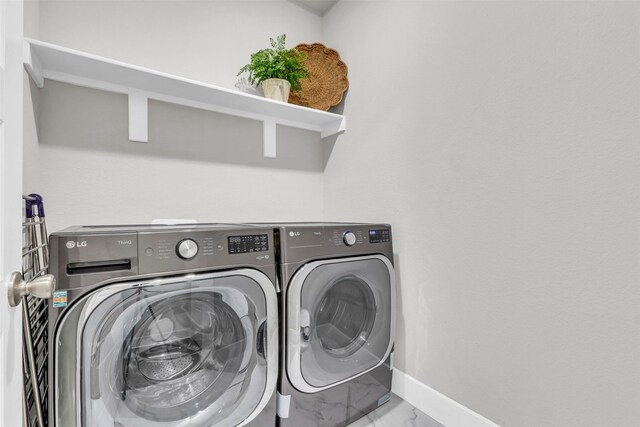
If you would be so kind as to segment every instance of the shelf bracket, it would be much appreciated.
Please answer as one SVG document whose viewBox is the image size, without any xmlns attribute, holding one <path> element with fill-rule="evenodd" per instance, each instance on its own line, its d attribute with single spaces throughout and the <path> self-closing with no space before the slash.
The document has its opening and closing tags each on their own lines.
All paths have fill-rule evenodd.
<svg viewBox="0 0 640 427">
<path fill-rule="evenodd" d="M 263 123 L 263 157 L 276 158 L 276 122 L 269 120 L 264 120 Z"/>
<path fill-rule="evenodd" d="M 128 93 L 129 125 L 129 138 L 131 141 L 142 142 L 148 142 L 148 98 L 143 92 L 133 91 Z"/>
<path fill-rule="evenodd" d="M 322 128 L 320 132 L 321 134 L 321 138 L 325 138 L 329 136 L 341 134 L 345 132 L 346 128 L 346 117 L 342 117 L 340 121 L 326 125 Z"/>
<path fill-rule="evenodd" d="M 42 89 L 44 86 L 44 80 L 43 69 L 41 64 L 37 56 L 32 53 L 31 47 L 29 43 L 25 41 L 23 45 L 23 59 L 24 67 L 27 72 L 30 76 L 38 88 Z"/>
</svg>

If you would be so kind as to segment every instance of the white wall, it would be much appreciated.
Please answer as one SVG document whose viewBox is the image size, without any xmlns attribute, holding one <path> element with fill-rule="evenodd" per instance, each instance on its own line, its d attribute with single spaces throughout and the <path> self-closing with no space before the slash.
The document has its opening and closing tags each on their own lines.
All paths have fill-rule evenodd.
<svg viewBox="0 0 640 427">
<path fill-rule="evenodd" d="M 350 90 L 344 107 L 350 127 L 334 146 L 325 173 L 325 217 L 337 220 L 383 221 L 392 223 L 400 277 L 396 364 L 403 371 L 501 425 L 541 427 L 640 426 L 640 263 L 640 4 L 636 2 L 366 2 L 342 0 L 325 17 L 324 42 L 338 50 L 349 67 Z"/>
<path fill-rule="evenodd" d="M 269 38 L 283 33 L 287 33 L 287 46 L 292 47 L 301 42 L 313 42 L 321 39 L 322 18 L 285 0 L 151 0 L 41 0 L 40 35 L 43 40 L 80 50 L 216 85 L 233 88 L 238 70 L 249 61 L 250 53 L 269 46 Z"/>
<path fill-rule="evenodd" d="M 25 165 L 23 169 L 23 193 L 28 194 L 35 192 L 40 191 L 38 167 L 39 165 L 39 150 L 36 120 L 36 111 L 32 96 L 32 90 L 35 94 L 36 88 L 26 72 L 23 72 L 23 79 L 23 157 L 25 160 Z M 40 16 L 40 0 L 28 0 L 23 2 L 24 10 L 24 24 L 23 28 L 24 34 L 27 34 L 34 38 L 39 38 L 40 32 L 39 18 Z"/>
<path fill-rule="evenodd" d="M 44 88 L 34 94 L 39 128 L 39 170 L 30 169 L 40 177 L 38 189 L 45 198 L 49 229 L 53 231 L 72 224 L 147 222 L 155 218 L 194 218 L 202 222 L 300 220 L 318 220 L 322 213 L 322 144 L 318 133 L 278 127 L 278 159 L 262 158 L 262 128 L 259 122 L 155 102 L 150 103 L 149 144 L 128 142 L 126 97 L 47 81 Z M 321 38 L 321 18 L 286 1 L 54 1 L 44 0 L 39 5 L 39 35 L 27 34 L 52 43 L 223 86 L 233 88 L 239 68 L 249 61 L 249 53 L 268 46 L 269 38 L 286 32 L 289 47 L 301 42 L 315 42 Z"/>
</svg>

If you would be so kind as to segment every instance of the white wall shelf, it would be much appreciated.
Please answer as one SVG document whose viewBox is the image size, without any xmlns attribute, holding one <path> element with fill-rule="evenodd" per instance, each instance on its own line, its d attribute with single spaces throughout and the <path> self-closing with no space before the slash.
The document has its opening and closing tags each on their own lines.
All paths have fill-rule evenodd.
<svg viewBox="0 0 640 427">
<path fill-rule="evenodd" d="M 276 124 L 320 132 L 322 138 L 342 133 L 346 130 L 346 120 L 345 116 L 285 103 L 164 73 L 47 43 L 25 38 L 24 51 L 24 66 L 37 86 L 42 88 L 46 79 L 128 95 L 129 113 L 129 139 L 133 141 L 148 142 L 148 99 L 152 99 L 192 107 L 248 118 L 263 122 L 263 152 L 265 157 L 276 157 Z"/>
</svg>

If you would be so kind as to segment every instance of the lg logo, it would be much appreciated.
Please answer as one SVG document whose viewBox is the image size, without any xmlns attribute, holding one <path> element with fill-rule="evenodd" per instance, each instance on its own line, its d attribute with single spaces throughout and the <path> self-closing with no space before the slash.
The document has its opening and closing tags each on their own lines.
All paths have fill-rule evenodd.
<svg viewBox="0 0 640 427">
<path fill-rule="evenodd" d="M 300 232 L 299 231 L 295 232 L 294 231 L 290 231 L 289 233 L 290 237 L 296 237 L 300 236 Z"/>
<path fill-rule="evenodd" d="M 76 242 L 74 241 L 69 241 L 65 244 L 68 249 L 72 249 L 76 247 L 79 248 L 88 246 L 87 245 L 87 241 Z"/>
</svg>

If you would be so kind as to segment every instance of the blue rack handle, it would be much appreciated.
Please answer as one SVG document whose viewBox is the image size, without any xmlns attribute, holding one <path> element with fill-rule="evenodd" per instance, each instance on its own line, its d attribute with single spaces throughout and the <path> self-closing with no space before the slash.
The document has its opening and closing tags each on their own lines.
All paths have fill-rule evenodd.
<svg viewBox="0 0 640 427">
<path fill-rule="evenodd" d="M 25 201 L 26 218 L 30 219 L 33 218 L 34 211 L 33 208 L 35 205 L 36 209 L 36 215 L 41 218 L 45 218 L 45 215 L 42 196 L 35 193 L 32 193 L 27 196 L 22 196 Z"/>
</svg>

